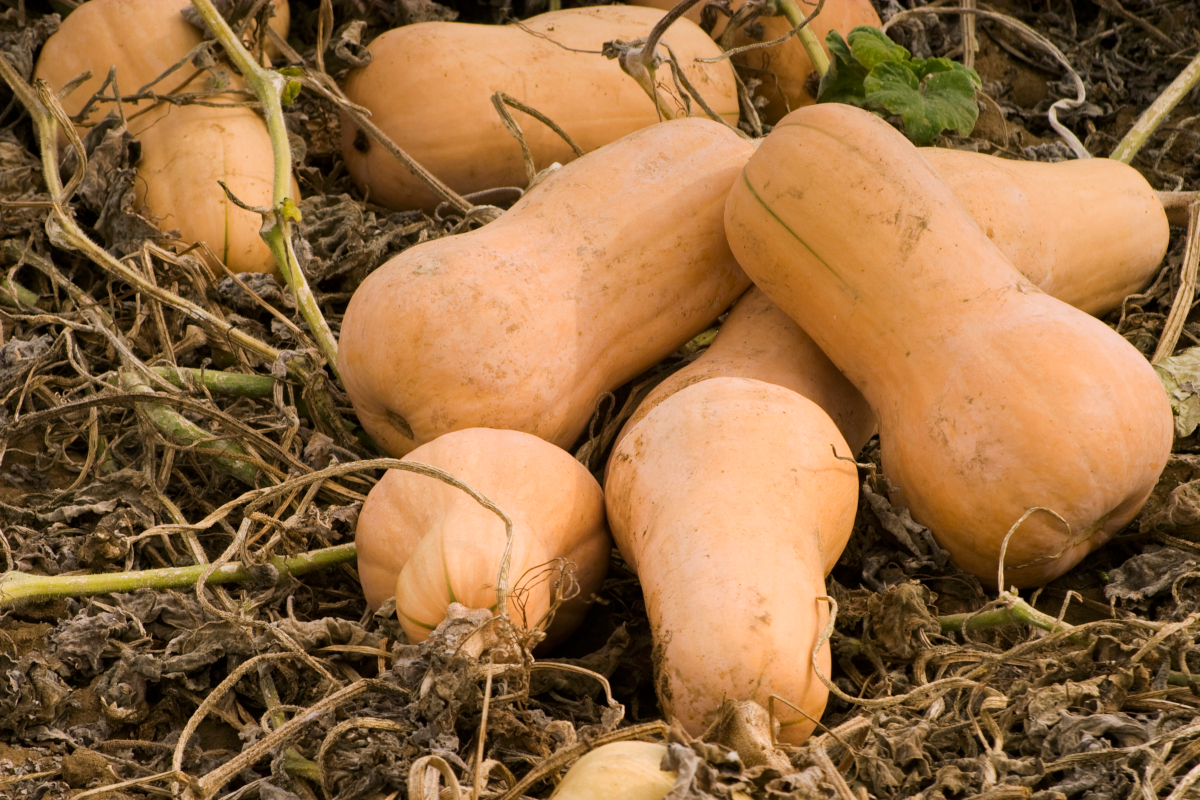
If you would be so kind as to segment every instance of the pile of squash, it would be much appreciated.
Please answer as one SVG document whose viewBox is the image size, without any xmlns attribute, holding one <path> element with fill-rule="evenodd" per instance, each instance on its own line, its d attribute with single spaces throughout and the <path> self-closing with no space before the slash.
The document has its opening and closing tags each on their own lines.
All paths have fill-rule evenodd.
<svg viewBox="0 0 1200 800">
<path fill-rule="evenodd" d="M 589 591 L 603 578 L 611 538 L 642 584 L 655 643 L 655 684 L 663 711 L 695 735 L 704 731 L 723 700 L 781 697 L 797 708 L 780 715 L 780 739 L 797 744 L 810 736 L 826 702 L 830 664 L 824 582 L 850 537 L 859 497 L 855 455 L 877 431 L 892 502 L 929 527 L 957 564 L 990 585 L 1035 586 L 1061 575 L 1130 521 L 1148 496 L 1171 451 L 1172 419 L 1166 396 L 1145 358 L 1098 319 L 1156 274 L 1170 233 L 1159 199 L 1138 172 L 1117 162 L 1017 163 L 972 153 L 916 148 L 881 118 L 849 106 L 811 104 L 789 113 L 757 144 L 718 120 L 691 117 L 656 123 L 648 97 L 624 98 L 644 114 L 609 121 L 615 140 L 596 148 L 600 98 L 637 90 L 631 79 L 593 58 L 579 82 L 595 102 L 585 108 L 540 83 L 589 55 L 548 46 L 534 31 L 585 49 L 585 26 L 608 11 L 622 21 L 643 10 L 593 8 L 542 15 L 516 27 L 462 33 L 505 65 L 485 87 L 463 51 L 445 47 L 452 23 L 412 25 L 384 35 L 377 60 L 348 79 L 348 96 L 378 113 L 381 125 L 461 192 L 523 182 L 520 151 L 485 104 L 487 92 L 527 85 L 525 99 L 586 145 L 582 158 L 529 116 L 519 120 L 537 164 L 563 160 L 499 218 L 478 230 L 415 245 L 370 274 L 352 297 L 340 331 L 340 373 L 363 428 L 391 455 L 445 469 L 492 500 L 513 519 L 510 583 L 528 579 L 520 601 L 507 594 L 510 618 L 540 626 L 562 583 L 552 565 L 573 562 L 579 587 L 548 629 L 551 644 L 580 622 Z M 387 476 L 368 497 L 358 527 L 360 570 L 372 606 L 394 594 L 400 622 L 412 638 L 424 638 L 454 599 L 496 611 L 499 568 L 506 546 L 505 523 L 464 493 L 407 471 Z M 710 326 L 727 309 L 728 315 L 708 351 L 657 386 L 618 433 L 600 485 L 563 456 L 585 432 L 601 397 L 634 379 Z M 436 201 L 349 125 L 342 138 L 348 164 L 372 197 L 404 207 L 428 207 Z M 381 87 L 415 84 L 418 98 L 437 91 L 419 69 L 432 60 L 462 84 L 462 138 L 435 124 L 424 103 L 388 103 Z M 513 78 L 516 43 L 537 68 Z M 688 20 L 672 47 L 680 55 Z"/>
<path fill-rule="evenodd" d="M 500 611 L 558 642 L 580 624 L 605 574 L 613 541 L 642 583 L 656 647 L 655 680 L 663 711 L 696 735 L 706 728 L 723 699 L 783 698 L 796 708 L 780 717 L 782 741 L 803 742 L 823 713 L 830 664 L 824 582 L 850 537 L 859 495 L 855 455 L 877 432 L 892 502 L 929 527 L 958 566 L 997 588 L 1040 585 L 1062 574 L 1131 521 L 1146 500 L 1172 448 L 1172 417 L 1165 393 L 1145 358 L 1099 319 L 1158 270 L 1169 240 L 1166 216 L 1150 185 L 1130 167 L 1102 159 L 1058 164 L 1014 163 L 976 154 L 915 147 L 881 118 L 847 105 L 810 105 L 807 60 L 794 80 L 783 73 L 799 44 L 774 61 L 780 88 L 772 132 L 756 144 L 737 132 L 737 78 L 715 42 L 690 20 L 679 20 L 663 40 L 718 118 L 659 121 L 654 104 L 599 46 L 646 35 L 663 11 L 619 6 L 554 11 L 509 27 L 424 22 L 391 31 L 372 43 L 373 63 L 350 74 L 344 89 L 406 151 L 456 191 L 468 194 L 526 182 L 523 152 L 491 105 L 501 91 L 541 111 L 569 134 L 585 156 L 531 115 L 512 111 L 536 164 L 559 163 L 494 223 L 414 246 L 381 266 L 354 292 L 340 330 L 340 373 L 362 426 L 388 454 L 446 470 L 500 507 L 508 523 L 466 493 L 417 472 L 390 471 L 369 494 L 358 523 L 359 575 L 373 608 L 394 595 L 400 623 L 414 642 L 430 634 L 452 601 Z M 270 146 L 260 117 L 245 108 L 157 105 L 148 109 L 127 105 L 129 128 L 144 144 L 139 195 L 155 217 L 235 270 L 272 268 L 257 239 L 257 215 L 233 207 L 215 184 L 220 175 L 244 202 L 265 206 L 271 181 Z M 97 76 L 63 101 L 74 114 L 112 62 L 126 94 L 154 80 L 201 39 L 178 15 L 186 0 L 90 0 L 49 41 L 37 70 L 57 89 L 88 68 Z M 729 311 L 711 348 L 651 392 L 618 435 L 601 484 L 566 451 L 583 435 L 601 397 L 653 367 Z M 345 117 L 344 161 L 371 200 L 399 208 L 435 208 L 437 197 Z M 83 64 L 68 37 L 76 22 L 85 29 L 108 25 L 124 49 Z M 826 27 L 878 22 L 869 3 L 824 3 Z M 689 103 L 659 76 L 668 103 L 685 112 Z M 496 592 L 503 561 L 512 585 Z"/>
</svg>

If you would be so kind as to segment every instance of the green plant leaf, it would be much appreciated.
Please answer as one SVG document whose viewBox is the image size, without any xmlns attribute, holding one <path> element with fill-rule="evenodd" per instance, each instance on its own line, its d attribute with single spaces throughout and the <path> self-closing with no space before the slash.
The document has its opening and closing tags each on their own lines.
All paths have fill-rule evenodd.
<svg viewBox="0 0 1200 800">
<path fill-rule="evenodd" d="M 869 70 L 880 64 L 889 62 L 906 63 L 911 60 L 911 54 L 906 48 L 894 42 L 881 30 L 868 26 L 856 26 L 846 37 L 853 56 L 862 66 Z"/>
<path fill-rule="evenodd" d="M 862 107 L 865 101 L 863 82 L 868 72 L 853 55 L 849 45 L 838 32 L 831 30 L 825 39 L 833 57 L 828 72 L 821 79 L 818 94 L 818 102 L 837 102 Z"/>
<path fill-rule="evenodd" d="M 942 130 L 953 129 L 964 135 L 971 133 L 978 116 L 978 110 L 974 100 L 976 85 L 964 69 L 941 70 L 928 73 L 921 77 L 907 64 L 887 62 L 876 65 L 864 80 L 865 107 L 871 110 L 881 110 L 901 116 L 907 136 L 918 145 L 929 144 Z"/>
<path fill-rule="evenodd" d="M 943 130 L 953 129 L 965 135 L 970 133 L 979 115 L 973 97 L 982 83 L 976 71 L 945 58 L 913 59 L 907 49 L 893 42 L 880 30 L 867 26 L 853 28 L 845 39 L 834 30 L 825 38 L 833 57 L 830 69 L 820 84 L 818 102 L 839 102 L 865 108 L 883 116 L 899 116 L 909 139 L 918 144 L 927 144 Z"/>
</svg>

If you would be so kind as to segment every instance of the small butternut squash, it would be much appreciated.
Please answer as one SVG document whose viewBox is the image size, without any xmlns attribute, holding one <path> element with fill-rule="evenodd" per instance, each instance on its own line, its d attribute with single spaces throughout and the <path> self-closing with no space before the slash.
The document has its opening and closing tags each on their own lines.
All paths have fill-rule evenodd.
<svg viewBox="0 0 1200 800">
<path fill-rule="evenodd" d="M 151 108 L 152 100 L 124 103 L 129 129 L 143 144 L 136 188 L 140 211 L 165 231 L 178 230 L 185 246 L 201 242 L 234 272 L 277 272 L 273 256 L 260 237 L 261 216 L 230 203 L 218 182 L 222 179 L 239 200 L 254 206 L 272 205 L 273 159 L 270 140 L 264 121 L 250 108 L 160 104 Z M 181 13 L 189 0 L 91 0 L 72 12 L 43 48 L 35 73 L 57 90 L 78 75 L 90 70 L 93 76 L 62 100 L 68 114 L 77 114 L 106 77 L 111 66 L 116 66 L 121 94 L 132 94 L 155 78 L 204 40 L 200 31 L 185 20 Z M 155 90 L 204 91 L 209 85 L 206 76 L 192 78 L 195 68 L 187 64 Z M 270 26 L 279 26 L 286 36 L 288 19 L 287 0 L 280 0 Z M 100 102 L 90 118 L 99 119 L 115 108 L 112 102 Z M 232 104 L 244 98 L 217 94 L 210 102 Z M 213 273 L 220 275 L 220 265 L 206 254 L 201 254 Z M 231 87 L 242 87 L 241 77 L 230 76 Z"/>
<path fill-rule="evenodd" d="M 663 770 L 661 765 L 667 753 L 667 746 L 658 743 L 639 741 L 621 741 L 604 745 L 585 754 L 570 768 L 551 796 L 551 800 L 662 800 L 673 788 L 678 777 L 677 773 Z M 731 796 L 736 800 L 749 800 L 749 796 L 736 790 Z"/>
<path fill-rule="evenodd" d="M 874 433 L 876 426 L 874 414 L 862 396 L 803 330 L 776 306 L 757 287 L 752 286 L 733 306 L 711 345 L 692 362 L 666 378 L 643 400 L 617 436 L 616 443 L 656 406 L 674 393 L 695 383 L 717 377 L 749 378 L 785 387 L 815 402 L 833 419 L 850 448 L 841 456 L 852 456 L 858 453 Z"/>
<path fill-rule="evenodd" d="M 262 216 L 238 207 L 228 199 L 218 182 L 222 180 L 239 200 L 250 205 L 271 207 L 273 200 L 273 152 L 264 120 L 250 108 L 222 108 L 188 105 L 167 108 L 165 113 L 138 135 L 142 145 L 142 158 L 138 165 L 137 200 L 143 211 L 161 230 L 178 230 L 183 243 L 205 242 L 211 252 L 234 272 L 277 272 L 275 259 L 260 235 Z M 202 256 L 215 275 L 221 275 L 220 266 L 202 251 Z M 293 179 L 293 197 L 299 198 L 298 187 Z"/>
<path fill-rule="evenodd" d="M 853 463 L 837 458 L 850 450 L 831 419 L 813 402 L 788 389 L 756 380 L 716 377 L 683 388 L 652 408 L 612 450 L 605 485 L 606 505 L 613 536 L 624 559 L 638 573 L 654 638 L 655 687 L 663 710 L 696 736 L 708 728 L 724 699 L 753 700 L 764 706 L 773 693 L 804 710 L 784 712 L 780 737 L 797 744 L 809 736 L 825 705 L 828 691 L 813 672 L 813 652 L 829 614 L 816 598 L 825 594 L 824 576 L 834 566 L 850 535 L 857 507 L 858 475 Z M 830 654 L 827 643 L 819 649 L 819 663 L 828 675 Z M 737 631 L 737 646 L 728 646 L 728 632 Z"/>
<path fill-rule="evenodd" d="M 883 469 L 892 486 L 892 500 L 928 526 L 960 567 L 994 585 L 1004 549 L 1005 585 L 1036 586 L 1062 574 L 1130 521 L 1148 497 L 1172 447 L 1172 416 L 1164 391 L 1143 356 L 1105 324 L 1045 294 L 1020 275 L 988 239 L 918 149 L 879 117 L 847 105 L 823 104 L 794 111 L 762 142 L 731 191 L 726 208 L 726 233 L 739 261 L 764 292 L 801 326 L 862 393 L 879 416 Z"/>
<path fill-rule="evenodd" d="M 583 618 L 606 573 L 612 543 L 606 526 L 601 488 L 588 471 L 568 453 L 527 433 L 478 428 L 452 432 L 411 452 L 405 460 L 441 468 L 480 493 L 511 517 L 514 531 L 510 567 L 509 615 L 517 623 L 537 624 L 550 608 L 557 564 L 572 563 L 579 592 L 559 608 L 548 631 L 547 647 L 573 630 Z M 389 470 L 370 492 L 361 511 L 356 530 L 359 575 L 369 606 L 376 608 L 394 594 L 399 622 L 412 642 L 422 641 L 441 622 L 451 602 L 496 611 L 497 580 L 507 543 L 504 521 L 463 491 L 431 477 L 407 471 Z"/>
<path fill-rule="evenodd" d="M 340 330 L 340 374 L 362 425 L 381 447 L 397 457 L 447 431 L 478 426 L 523 430 L 566 448 L 583 432 L 600 396 L 638 375 L 703 330 L 749 285 L 726 246 L 721 218 L 725 195 L 753 146 L 719 123 L 692 117 L 651 126 L 555 171 L 497 220 L 480 229 L 413 246 L 367 277 L 351 298 Z"/>
<path fill-rule="evenodd" d="M 525 186 L 526 177 L 521 149 L 492 105 L 491 96 L 499 90 L 527 104 L 560 125 L 586 153 L 659 121 L 655 106 L 646 93 L 611 60 L 598 53 L 605 42 L 646 37 L 663 13 L 652 9 L 617 6 L 600 6 L 548 12 L 514 25 L 499 26 L 450 22 L 417 23 L 389 31 L 371 42 L 372 64 L 349 74 L 344 85 L 349 99 L 372 110 L 372 120 L 414 159 L 457 192 L 469 193 L 501 186 Z M 350 174 L 375 202 L 397 209 L 435 207 L 440 200 L 404 166 L 342 116 L 342 149 Z M 694 23 L 685 20 L 671 27 L 662 41 L 672 49 L 689 81 L 716 112 L 735 124 L 739 114 L 735 78 L 729 63 L 699 64 L 693 59 L 718 56 L 721 50 Z M 536 119 L 512 109 L 539 169 L 575 158 L 564 139 Z M 659 88 L 670 105 L 679 105 L 668 68 L 658 71 Z"/>
</svg>

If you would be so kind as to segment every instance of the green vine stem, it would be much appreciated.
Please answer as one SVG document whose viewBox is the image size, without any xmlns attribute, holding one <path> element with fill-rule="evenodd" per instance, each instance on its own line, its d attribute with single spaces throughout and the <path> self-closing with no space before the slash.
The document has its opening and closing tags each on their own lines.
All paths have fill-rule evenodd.
<svg viewBox="0 0 1200 800">
<path fill-rule="evenodd" d="M 815 69 L 819 78 L 823 78 L 830 68 L 830 63 L 822 45 L 808 25 L 808 21 L 811 17 L 806 17 L 794 0 L 776 0 L 780 10 L 797 32 L 799 39 Z M 820 12 L 824 1 L 820 0 L 812 16 Z"/>
<path fill-rule="evenodd" d="M 230 439 L 217 438 L 210 432 L 190 421 L 179 412 L 165 405 L 154 403 L 144 403 L 143 409 L 156 429 L 174 444 L 184 447 L 194 446 L 210 455 L 214 467 L 253 488 L 257 487 L 260 476 L 259 470 L 251 460 L 257 461 L 240 444 Z M 121 388 L 128 392 L 140 394 L 153 394 L 154 390 L 130 370 L 122 370 L 120 377 Z"/>
<path fill-rule="evenodd" d="M 937 619 L 943 633 L 986 629 L 1000 627 L 1013 624 L 1027 624 L 1049 632 L 1056 632 L 1069 630 L 1073 627 L 1037 610 L 1019 598 L 1009 595 L 1006 599 L 1008 605 L 987 611 L 940 616 Z"/>
<path fill-rule="evenodd" d="M 74 575 L 42 576 L 13 571 L 0 575 L 0 609 L 13 607 L 21 603 L 71 597 L 79 597 L 153 589 L 160 591 L 191 588 L 210 565 L 199 564 L 193 566 L 114 573 Z M 295 577 L 347 563 L 356 558 L 355 544 L 351 543 L 313 551 L 292 557 L 273 557 L 267 562 L 279 571 Z M 220 567 L 208 577 L 207 583 L 211 585 L 248 582 L 257 575 L 237 561 Z"/>
<path fill-rule="evenodd" d="M 1193 90 L 1200 81 L 1200 53 L 1189 64 L 1144 112 L 1110 154 L 1110 158 L 1129 165 L 1147 140 L 1169 116 L 1178 103 Z"/>
<path fill-rule="evenodd" d="M 271 249 L 277 263 L 295 297 L 297 305 L 332 373 L 338 377 L 337 341 L 322 314 L 316 299 L 300 267 L 292 245 L 292 222 L 301 219 L 292 194 L 292 175 L 291 152 L 282 110 L 282 98 L 292 88 L 284 76 L 257 63 L 246 50 L 237 36 L 210 0 L 191 0 L 193 6 L 225 50 L 230 59 L 245 78 L 263 106 L 274 156 L 273 207 L 265 213 L 261 236 Z"/>
<path fill-rule="evenodd" d="M 18 309 L 34 307 L 41 296 L 22 285 L 14 281 L 9 277 L 5 277 L 0 283 L 0 305 Z"/>
</svg>

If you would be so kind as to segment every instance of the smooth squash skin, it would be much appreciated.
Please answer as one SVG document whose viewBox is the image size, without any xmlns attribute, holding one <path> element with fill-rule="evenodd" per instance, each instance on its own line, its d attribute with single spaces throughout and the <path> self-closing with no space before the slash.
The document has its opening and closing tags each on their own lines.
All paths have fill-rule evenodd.
<svg viewBox="0 0 1200 800">
<path fill-rule="evenodd" d="M 514 534 L 510 573 L 509 614 L 516 623 L 536 624 L 548 611 L 558 562 L 572 561 L 579 592 L 556 612 L 545 645 L 550 647 L 579 625 L 605 575 L 612 545 L 606 523 L 601 488 L 585 467 L 560 448 L 521 432 L 477 428 L 450 433 L 412 452 L 405 460 L 437 467 L 463 481 L 501 508 L 513 520 Z M 426 475 L 391 469 L 370 492 L 362 508 L 356 530 L 359 575 L 368 604 L 375 609 L 394 594 L 399 622 L 412 643 L 422 641 L 441 622 L 451 601 L 495 611 L 497 595 L 496 583 L 507 542 L 503 521 L 463 491 Z"/>
<path fill-rule="evenodd" d="M 1120 162 L 1102 158 L 1051 163 L 1008 160 L 982 154 L 939 148 L 922 148 L 921 153 L 953 191 L 984 232 L 1025 276 L 1047 293 L 1090 314 L 1101 316 L 1118 307 L 1125 297 L 1142 289 L 1157 273 L 1169 244 L 1169 223 L 1155 191 L 1136 169 Z"/>
<path fill-rule="evenodd" d="M 122 95 L 133 95 L 183 58 L 204 39 L 203 33 L 185 19 L 181 12 L 190 5 L 190 0 L 89 0 L 68 15 L 57 32 L 48 38 L 39 56 L 33 76 L 46 80 L 56 92 L 80 74 L 90 71 L 92 75 L 61 101 L 69 116 L 76 115 L 107 78 L 111 66 L 117 67 L 116 79 Z M 203 91 L 208 88 L 209 76 L 206 72 L 193 78 L 196 68 L 186 63 L 152 89 L 158 93 Z M 153 104 L 151 100 L 123 103 L 130 132 L 137 135 L 166 111 L 164 105 L 142 114 Z M 275 0 L 276 13 L 268 23 L 286 39 L 291 12 L 286 0 Z M 110 100 L 93 104 L 87 123 L 80 125 L 81 136 L 89 123 L 97 122 L 116 107 Z M 240 89 L 244 85 L 240 77 L 230 74 L 231 87 Z M 60 143 L 66 144 L 66 136 L 60 134 Z"/>
<path fill-rule="evenodd" d="M 668 748 L 663 744 L 641 741 L 620 741 L 601 746 L 585 754 L 568 771 L 551 796 L 552 800 L 662 800 L 674 787 L 678 774 L 660 768 Z M 731 796 L 736 800 L 749 800 L 749 796 L 736 790 Z"/>
<path fill-rule="evenodd" d="M 517 25 L 498 26 L 452 22 L 417 23 L 389 31 L 371 42 L 372 63 L 346 77 L 345 92 L 349 99 L 372 110 L 372 120 L 410 156 L 457 192 L 468 193 L 499 187 L 527 185 L 520 145 L 504 126 L 490 99 L 495 91 L 504 92 L 548 116 L 588 152 L 659 121 L 650 97 L 613 61 L 599 54 L 602 44 L 614 40 L 630 41 L 646 36 L 663 14 L 658 10 L 618 6 L 564 9 L 532 17 Z M 342 116 L 342 150 L 350 174 L 374 202 L 397 209 L 434 208 L 440 201 L 418 178 Z M 673 25 L 664 37 L 694 87 L 716 112 L 735 125 L 739 110 L 733 69 L 728 63 L 698 64 L 693 59 L 720 56 L 720 50 L 698 26 L 685 20 Z M 538 170 L 576 158 L 571 148 L 548 127 L 522 112 L 509 109 L 523 131 Z M 658 72 L 661 93 L 672 106 L 679 105 L 668 68 Z"/>
<path fill-rule="evenodd" d="M 404 251 L 366 278 L 353 295 L 342 323 L 339 347 L 340 374 L 362 425 L 384 450 L 398 456 L 450 430 L 480 426 L 522 430 L 568 448 L 584 430 L 601 395 L 638 375 L 699 333 L 750 285 L 727 248 L 722 221 L 724 198 L 753 146 L 717 122 L 692 118 L 659 124 L 628 136 L 557 170 L 494 222 L 478 230 L 421 244 Z"/>
<path fill-rule="evenodd" d="M 726 234 L 739 261 L 765 293 L 804 328 L 866 398 L 879 417 L 883 469 L 892 486 L 892 500 L 930 528 L 959 566 L 994 586 L 1005 534 L 1031 509 L 1048 508 L 1055 512 L 1033 511 L 1009 540 L 1005 562 L 1004 585 L 1037 586 L 1062 574 L 1128 523 L 1146 500 L 1167 459 L 1172 441 L 1172 416 L 1164 391 L 1145 359 L 1119 335 L 1099 321 L 1043 293 L 1019 274 L 985 235 L 919 151 L 883 120 L 853 107 L 825 103 L 793 112 L 764 140 L 730 193 L 726 209 Z"/>
<path fill-rule="evenodd" d="M 273 256 L 260 235 L 262 216 L 238 207 L 229 200 L 217 181 L 224 181 L 237 198 L 250 205 L 271 207 L 273 194 L 273 152 L 264 120 L 249 108 L 219 108 L 189 105 L 173 108 L 138 135 L 143 147 L 136 186 L 137 200 L 143 211 L 162 231 L 178 230 L 183 243 L 205 242 L 214 255 L 235 272 L 278 272 Z M 215 275 L 222 275 L 219 264 L 201 250 L 200 254 Z M 298 199 L 300 190 L 293 179 L 293 196 Z"/>
<path fill-rule="evenodd" d="M 782 711 L 780 739 L 797 744 L 809 736 L 826 703 L 827 691 L 812 670 L 812 653 L 828 618 L 827 607 L 815 598 L 825 595 L 825 575 L 835 564 L 850 535 L 857 506 L 858 478 L 854 464 L 836 457 L 849 451 L 835 424 L 815 403 L 786 388 L 754 380 L 718 377 L 687 386 L 654 407 L 613 449 L 604 486 L 609 523 L 623 558 L 638 573 L 652 627 L 656 689 L 665 714 L 678 718 L 693 736 L 706 730 L 724 699 L 753 700 L 765 706 L 771 693 L 783 697 L 809 714 Z M 823 672 L 829 675 L 830 655 L 827 643 L 818 653 Z"/>
<path fill-rule="evenodd" d="M 643 400 L 616 437 L 617 443 L 659 403 L 687 386 L 716 377 L 748 378 L 785 387 L 813 401 L 831 416 L 850 448 L 838 455 L 852 456 L 859 452 L 875 432 L 877 420 L 866 401 L 805 332 L 753 285 L 733 306 L 712 344 L 692 362 L 666 378 Z"/>
</svg>

